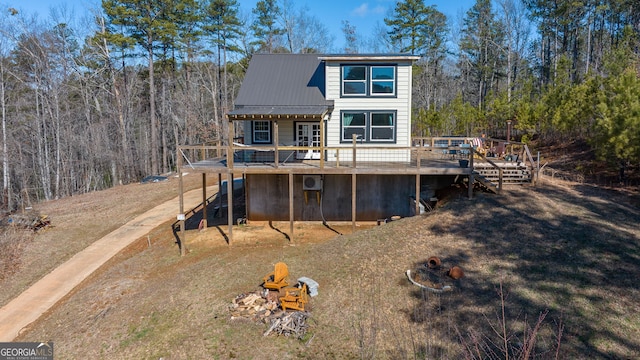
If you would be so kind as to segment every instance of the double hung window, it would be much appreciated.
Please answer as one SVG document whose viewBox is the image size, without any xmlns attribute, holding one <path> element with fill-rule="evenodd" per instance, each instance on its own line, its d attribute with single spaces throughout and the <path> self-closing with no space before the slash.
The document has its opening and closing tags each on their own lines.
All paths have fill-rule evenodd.
<svg viewBox="0 0 640 360">
<path fill-rule="evenodd" d="M 252 121 L 252 143 L 261 144 L 266 144 L 271 143 L 271 121 Z"/>
<path fill-rule="evenodd" d="M 367 66 L 343 66 L 342 69 L 343 74 L 343 78 L 342 89 L 343 95 L 359 95 L 363 96 L 367 94 Z"/>
<path fill-rule="evenodd" d="M 396 95 L 396 67 L 391 65 L 345 65 L 341 67 L 342 72 L 341 93 L 343 97 L 355 96 L 359 97 L 394 96 Z"/>
<path fill-rule="evenodd" d="M 343 111 L 341 116 L 342 120 L 342 142 L 350 142 L 355 133 L 358 142 L 370 142 L 395 143 L 396 125 L 396 113 L 392 111 Z"/>
</svg>

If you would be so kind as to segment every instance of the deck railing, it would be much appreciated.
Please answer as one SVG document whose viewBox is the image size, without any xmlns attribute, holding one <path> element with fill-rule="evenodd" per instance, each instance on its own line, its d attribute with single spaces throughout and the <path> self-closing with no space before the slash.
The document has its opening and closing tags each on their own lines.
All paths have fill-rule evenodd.
<svg viewBox="0 0 640 360">
<path fill-rule="evenodd" d="M 188 166 L 194 164 L 194 163 L 211 159 L 221 158 L 225 158 L 228 151 L 228 146 L 223 146 L 222 141 L 214 141 L 195 145 L 181 145 L 177 146 L 177 158 L 179 167 L 184 164 Z"/>
<path fill-rule="evenodd" d="M 215 159 L 222 160 L 227 168 L 233 169 L 236 163 L 249 164 L 255 163 L 272 166 L 276 168 L 299 163 L 312 164 L 322 169 L 326 166 L 333 167 L 346 167 L 350 168 L 375 167 L 381 164 L 397 167 L 417 167 L 428 166 L 427 162 L 454 160 L 470 160 L 473 155 L 472 148 L 465 141 L 460 142 L 438 143 L 434 146 L 422 141 L 413 146 L 404 147 L 363 144 L 354 139 L 351 144 L 329 147 L 266 145 L 247 145 L 235 143 L 230 145 L 224 145 L 219 141 L 196 145 L 182 145 L 178 147 L 179 166 L 192 166 L 196 163 Z"/>
<path fill-rule="evenodd" d="M 502 179 L 500 166 L 494 161 L 501 157 L 489 157 L 475 149 L 472 145 L 473 138 L 455 137 L 422 137 L 412 139 L 412 146 L 400 147 L 359 143 L 355 137 L 351 143 L 328 147 L 268 145 L 247 145 L 235 143 L 228 145 L 219 140 L 203 144 L 178 146 L 178 167 L 187 166 L 216 159 L 228 169 L 232 169 L 237 165 L 259 164 L 276 168 L 298 164 L 307 164 L 322 169 L 326 167 L 337 168 L 376 168 L 380 167 L 399 168 L 421 168 L 448 161 L 467 160 L 470 171 L 473 171 L 473 157 L 489 164 L 498 170 Z M 518 161 L 527 165 L 532 171 L 531 182 L 537 181 L 537 165 L 527 145 L 519 142 L 507 142 L 496 139 L 486 139 L 485 144 L 488 150 L 493 150 L 498 143 L 504 157 L 517 157 Z"/>
</svg>

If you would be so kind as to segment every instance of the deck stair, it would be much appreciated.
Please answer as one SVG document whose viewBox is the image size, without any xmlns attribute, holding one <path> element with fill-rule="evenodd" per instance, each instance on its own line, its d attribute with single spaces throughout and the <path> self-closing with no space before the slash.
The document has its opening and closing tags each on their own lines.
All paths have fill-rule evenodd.
<svg viewBox="0 0 640 360">
<path fill-rule="evenodd" d="M 474 180 L 487 190 L 497 194 L 499 191 L 499 189 L 497 185 L 498 181 L 493 182 L 489 180 L 482 175 L 476 172 L 475 173 Z"/>
<path fill-rule="evenodd" d="M 532 177 L 532 171 L 527 165 L 521 162 L 515 162 L 505 161 L 503 162 L 496 162 L 503 171 L 503 184 L 522 184 L 531 183 Z M 495 184 L 499 183 L 499 170 L 487 162 L 477 161 L 479 162 L 474 162 L 474 172 L 485 181 Z"/>
</svg>

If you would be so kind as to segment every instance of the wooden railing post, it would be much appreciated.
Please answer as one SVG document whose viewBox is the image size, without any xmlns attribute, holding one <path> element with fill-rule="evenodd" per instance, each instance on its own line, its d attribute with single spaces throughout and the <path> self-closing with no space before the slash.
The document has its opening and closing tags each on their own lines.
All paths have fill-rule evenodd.
<svg viewBox="0 0 640 360">
<path fill-rule="evenodd" d="M 537 180 L 538 176 L 539 162 L 539 152 L 538 155 L 538 162 L 537 166 L 534 161 L 528 145 L 524 144 L 523 150 L 525 159 L 523 162 L 526 167 L 527 159 L 531 165 L 531 173 L 530 178 L 533 185 L 536 185 Z"/>
<path fill-rule="evenodd" d="M 279 136 L 278 127 L 278 123 L 276 120 L 274 123 L 274 137 L 275 151 L 274 155 L 275 167 L 278 168 L 279 166 L 279 151 L 278 146 Z"/>
<path fill-rule="evenodd" d="M 352 134 L 352 167 L 355 168 L 356 168 L 356 152 L 357 154 L 356 148 L 357 138 L 357 134 Z"/>
<path fill-rule="evenodd" d="M 228 131 L 228 135 L 227 156 L 227 165 L 228 169 L 233 169 L 234 165 L 234 152 L 233 145 L 234 133 L 234 129 L 233 122 L 231 122 L 230 126 L 228 126 L 229 130 Z"/>
<path fill-rule="evenodd" d="M 321 118 L 320 123 L 320 169 L 324 169 L 325 155 L 325 120 Z"/>
</svg>

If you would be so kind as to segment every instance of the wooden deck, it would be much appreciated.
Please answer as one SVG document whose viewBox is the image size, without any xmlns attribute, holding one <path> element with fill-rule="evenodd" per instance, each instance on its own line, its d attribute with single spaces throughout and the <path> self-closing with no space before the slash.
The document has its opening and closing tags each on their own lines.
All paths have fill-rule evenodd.
<svg viewBox="0 0 640 360">
<path fill-rule="evenodd" d="M 370 162 L 358 161 L 355 165 L 351 163 L 326 162 L 322 163 L 318 160 L 289 161 L 285 163 L 261 162 L 234 162 L 233 167 L 229 168 L 226 158 L 213 158 L 190 163 L 183 163 L 182 172 L 215 173 L 225 174 L 229 173 L 240 174 L 360 174 L 402 174 L 407 175 L 411 174 L 430 175 L 469 175 L 472 171 L 471 167 L 462 168 L 457 159 L 422 159 L 418 164 L 417 160 L 409 162 Z"/>
<path fill-rule="evenodd" d="M 469 177 L 470 182 L 478 182 L 494 192 L 500 191 L 503 183 L 521 184 L 535 181 L 535 165 L 527 146 L 520 143 L 510 143 L 510 156 L 487 158 L 463 142 L 469 140 L 457 138 L 439 139 L 414 141 L 412 147 L 384 147 L 362 146 L 354 142 L 352 146 L 330 147 L 264 146 L 249 146 L 235 143 L 230 146 L 222 146 L 219 142 L 214 145 L 180 146 L 178 156 L 178 167 L 181 172 L 195 172 L 205 174 L 231 175 L 254 174 L 329 175 L 406 175 L 445 176 L 449 175 Z M 312 153 L 319 158 L 322 153 L 323 159 L 297 159 L 298 155 Z M 512 156 L 516 157 L 520 161 L 512 161 Z M 514 151 L 514 146 L 520 147 L 518 151 Z M 408 161 L 397 161 L 403 157 Z M 466 166 L 462 166 L 461 162 L 467 162 Z M 504 145 L 501 149 L 508 150 Z M 230 158 L 226 154 L 233 154 Z"/>
<path fill-rule="evenodd" d="M 362 146 L 354 142 L 352 146 L 328 147 L 259 146 L 208 144 L 178 147 L 177 162 L 180 178 L 183 173 L 201 173 L 203 180 L 203 205 L 208 197 L 205 190 L 207 174 L 217 174 L 219 181 L 226 180 L 227 193 L 232 193 L 235 180 L 240 176 L 248 175 L 250 185 L 247 191 L 251 193 L 252 214 L 286 217 L 290 224 L 289 234 L 293 239 L 294 221 L 307 221 L 315 216 L 318 199 L 331 200 L 322 196 L 323 188 L 305 188 L 304 180 L 310 176 L 323 175 L 319 180 L 331 189 L 335 201 L 340 201 L 342 205 L 327 204 L 327 209 L 338 209 L 341 217 L 348 217 L 355 229 L 357 219 L 363 219 L 373 216 L 378 209 L 375 204 L 399 206 L 406 210 L 407 190 L 413 192 L 407 195 L 414 199 L 423 199 L 421 191 L 432 183 L 444 180 L 469 184 L 480 184 L 490 191 L 499 192 L 504 183 L 517 183 L 534 182 L 535 175 L 533 159 L 525 144 L 510 143 L 511 149 L 504 148 L 509 156 L 488 158 L 469 146 L 451 144 L 456 138 L 443 145 L 437 144 L 435 140 L 415 142 L 411 147 L 384 147 Z M 229 240 L 231 244 L 233 226 L 236 220 L 230 211 L 227 218 Z M 181 198 L 179 216 L 182 238 L 184 239 L 184 206 Z M 323 159 L 296 159 L 306 154 L 319 157 L 322 153 Z M 420 202 L 414 200 L 414 215 L 419 213 Z M 233 197 L 227 197 L 227 208 L 233 209 Z M 474 186 L 468 186 L 468 197 L 473 197 Z M 309 199 L 309 191 L 318 198 L 315 203 Z M 282 214 L 273 214 L 272 209 L 279 209 Z M 514 155 L 523 161 L 510 161 Z M 182 179 L 180 179 L 180 193 L 182 199 Z M 392 196 L 396 192 L 402 192 L 401 196 Z M 513 145 L 521 146 L 514 152 Z M 440 178 L 448 176 L 455 180 Z"/>
</svg>

